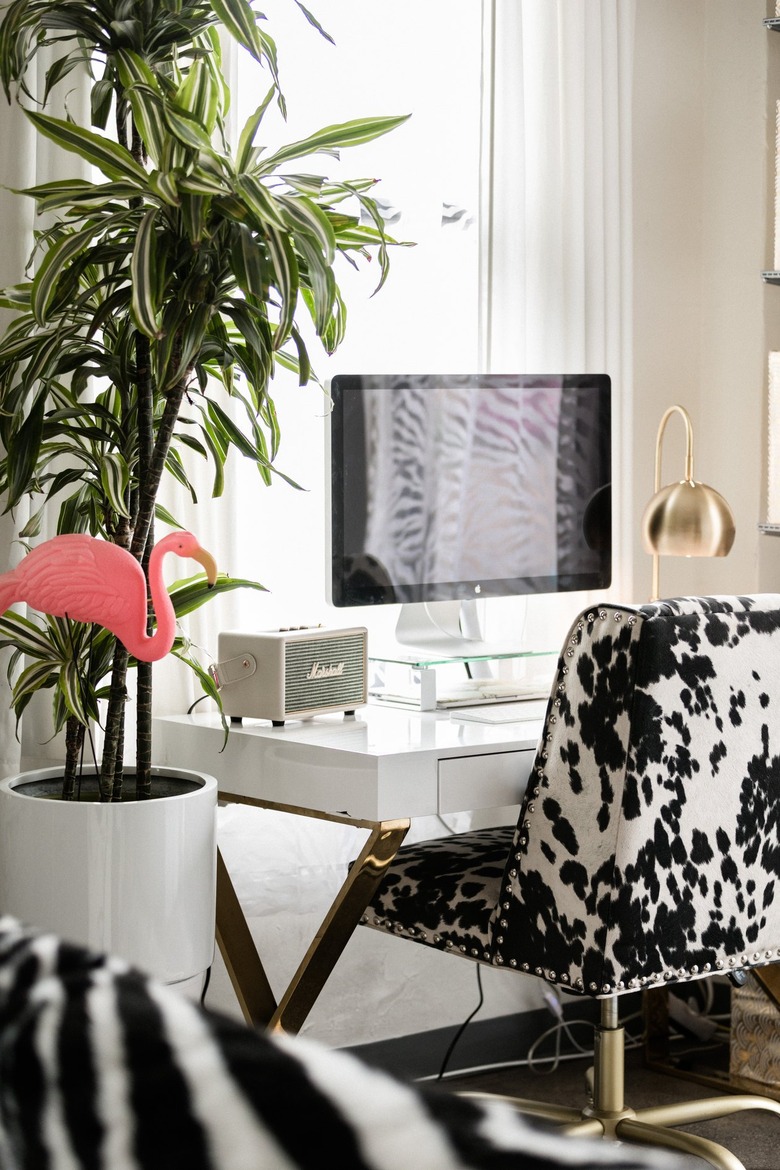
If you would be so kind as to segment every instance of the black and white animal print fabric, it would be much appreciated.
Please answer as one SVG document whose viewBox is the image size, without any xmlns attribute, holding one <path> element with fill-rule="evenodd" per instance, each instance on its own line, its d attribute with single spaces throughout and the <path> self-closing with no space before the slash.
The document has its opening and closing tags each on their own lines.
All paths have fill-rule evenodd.
<svg viewBox="0 0 780 1170">
<path fill-rule="evenodd" d="M 504 1103 L 472 1100 L 402 1082 L 359 1061 L 356 1057 L 295 1037 L 261 1035 L 230 1019 L 209 1013 L 174 989 L 156 983 L 119 961 L 62 943 L 55 936 L 27 930 L 8 917 L 0 919 L 0 1169 L 5 1170 L 318 1170 L 331 1164 L 343 1170 L 538 1170 L 606 1167 L 616 1170 L 675 1170 L 674 1156 L 600 1141 L 570 1138 L 524 1120 Z"/>
<path fill-rule="evenodd" d="M 635 607 L 605 605 L 586 610 L 575 620 L 564 644 L 539 746 L 516 829 L 463 834 L 401 849 L 375 895 L 365 923 L 486 962 L 515 968 L 598 998 L 656 984 L 773 962 L 780 959 L 780 753 L 780 594 L 752 596 L 686 598 Z"/>
</svg>

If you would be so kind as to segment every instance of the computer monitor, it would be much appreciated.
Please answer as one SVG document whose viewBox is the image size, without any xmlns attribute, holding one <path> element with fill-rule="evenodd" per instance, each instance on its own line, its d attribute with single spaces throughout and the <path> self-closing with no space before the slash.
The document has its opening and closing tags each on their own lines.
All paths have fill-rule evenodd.
<svg viewBox="0 0 780 1170">
<path fill-rule="evenodd" d="M 605 374 L 347 375 L 332 378 L 329 438 L 330 520 L 330 602 L 340 607 L 451 602 L 526 594 L 605 589 L 611 581 L 611 379 Z"/>
</svg>

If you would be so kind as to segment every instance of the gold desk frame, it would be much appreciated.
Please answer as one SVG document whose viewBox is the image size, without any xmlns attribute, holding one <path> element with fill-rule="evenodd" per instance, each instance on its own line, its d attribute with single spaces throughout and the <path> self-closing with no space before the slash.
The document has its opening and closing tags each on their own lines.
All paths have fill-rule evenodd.
<svg viewBox="0 0 780 1170">
<path fill-rule="evenodd" d="M 217 864 L 216 939 L 245 1020 L 254 1027 L 285 1032 L 299 1031 L 359 922 L 378 884 L 408 832 L 410 819 L 371 821 L 258 799 L 220 792 L 220 802 L 245 804 L 285 813 L 350 825 L 368 830 L 368 838 L 347 875 L 283 995 L 276 1000 L 225 863 L 218 850 Z"/>
</svg>

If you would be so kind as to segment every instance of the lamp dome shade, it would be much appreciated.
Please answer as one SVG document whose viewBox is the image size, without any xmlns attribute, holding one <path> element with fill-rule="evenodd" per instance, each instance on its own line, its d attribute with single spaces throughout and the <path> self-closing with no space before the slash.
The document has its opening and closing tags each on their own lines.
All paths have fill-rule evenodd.
<svg viewBox="0 0 780 1170">
<path fill-rule="evenodd" d="M 665 556 L 726 556 L 731 549 L 735 535 L 734 517 L 725 499 L 711 486 L 691 480 L 685 480 L 665 486 L 654 494 L 644 511 L 641 528 L 644 548 L 648 552 Z"/>
</svg>

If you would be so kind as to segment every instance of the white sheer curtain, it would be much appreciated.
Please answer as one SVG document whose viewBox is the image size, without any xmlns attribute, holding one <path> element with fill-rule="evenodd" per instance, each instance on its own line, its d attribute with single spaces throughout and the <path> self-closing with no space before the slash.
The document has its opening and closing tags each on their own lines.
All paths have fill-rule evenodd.
<svg viewBox="0 0 780 1170">
<path fill-rule="evenodd" d="M 520 369 L 532 372 L 607 372 L 613 378 L 613 505 L 616 514 L 613 592 L 630 599 L 630 454 L 632 326 L 631 97 L 635 0 L 486 0 L 484 30 L 484 109 L 481 226 L 481 346 L 483 366 L 496 372 Z"/>
<path fill-rule="evenodd" d="M 33 206 L 6 189 L 27 186 L 35 182 L 38 171 L 34 136 L 28 123 L 21 111 L 6 104 L 4 98 L 0 97 L 0 171 L 3 177 L 3 186 L 0 190 L 0 217 L 4 228 L 0 236 L 0 287 L 16 283 L 23 278 L 24 268 L 32 243 Z M 0 776 L 5 776 L 18 769 L 20 761 L 20 746 L 15 736 L 15 718 L 10 709 L 10 692 L 6 679 L 6 670 L 11 651 L 7 650 L 0 657 Z M 0 517 L 0 571 L 5 572 L 19 561 L 22 551 L 15 539 L 19 519 L 3 513 Z M 0 313 L 0 326 L 5 327 L 11 318 L 10 313 Z"/>
</svg>

